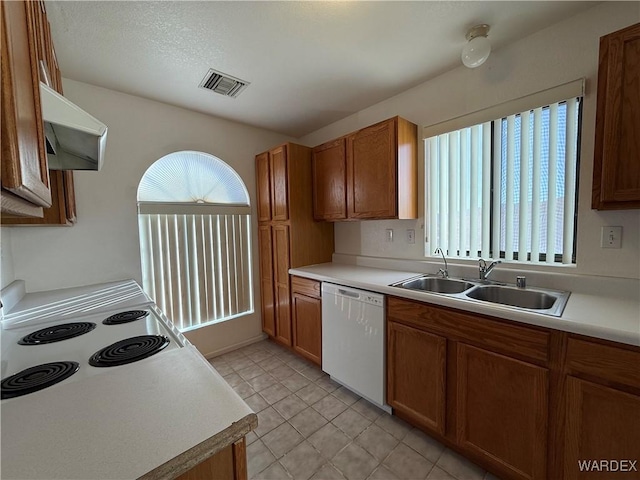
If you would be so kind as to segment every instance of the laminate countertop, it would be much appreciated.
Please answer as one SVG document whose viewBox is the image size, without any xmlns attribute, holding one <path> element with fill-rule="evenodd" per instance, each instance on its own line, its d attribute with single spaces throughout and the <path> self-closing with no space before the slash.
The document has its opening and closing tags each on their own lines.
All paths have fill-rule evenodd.
<svg viewBox="0 0 640 480">
<path fill-rule="evenodd" d="M 293 275 L 400 297 L 514 321 L 613 341 L 631 345 L 640 346 L 640 303 L 637 297 L 608 296 L 591 291 L 586 293 L 572 291 L 561 317 L 556 317 L 523 310 L 488 302 L 469 301 L 440 294 L 409 290 L 389 285 L 421 274 L 415 272 L 391 270 L 338 263 L 326 263 L 288 270 Z"/>
<path fill-rule="evenodd" d="M 244 436 L 257 425 L 257 417 L 217 372 L 191 344 L 181 348 L 68 384 L 61 388 L 52 387 L 33 394 L 3 401 L 1 407 L 2 435 L 2 479 L 8 479 L 154 479 L 168 479 L 176 477 Z"/>
</svg>

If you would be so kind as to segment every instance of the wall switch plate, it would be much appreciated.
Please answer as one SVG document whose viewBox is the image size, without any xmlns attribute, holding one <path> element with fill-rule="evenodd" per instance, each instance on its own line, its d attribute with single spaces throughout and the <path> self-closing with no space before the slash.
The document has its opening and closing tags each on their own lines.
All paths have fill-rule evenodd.
<svg viewBox="0 0 640 480">
<path fill-rule="evenodd" d="M 393 242 L 393 229 L 386 229 L 386 242 Z"/>
<path fill-rule="evenodd" d="M 622 226 L 603 226 L 601 232 L 601 248 L 613 248 L 617 249 L 621 248 Z"/>
<path fill-rule="evenodd" d="M 415 230 L 413 229 L 407 229 L 406 231 L 406 235 L 407 243 L 410 244 L 415 244 Z"/>
</svg>

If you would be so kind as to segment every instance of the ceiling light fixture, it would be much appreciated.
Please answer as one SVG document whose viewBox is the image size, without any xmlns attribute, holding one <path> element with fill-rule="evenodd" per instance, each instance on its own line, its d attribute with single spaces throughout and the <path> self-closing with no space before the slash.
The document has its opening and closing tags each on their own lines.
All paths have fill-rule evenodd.
<svg viewBox="0 0 640 480">
<path fill-rule="evenodd" d="M 469 68 L 475 68 L 483 64 L 487 59 L 491 52 L 491 44 L 487 37 L 490 27 L 488 24 L 481 24 L 473 27 L 466 34 L 467 43 L 464 47 L 461 55 L 462 63 Z"/>
</svg>

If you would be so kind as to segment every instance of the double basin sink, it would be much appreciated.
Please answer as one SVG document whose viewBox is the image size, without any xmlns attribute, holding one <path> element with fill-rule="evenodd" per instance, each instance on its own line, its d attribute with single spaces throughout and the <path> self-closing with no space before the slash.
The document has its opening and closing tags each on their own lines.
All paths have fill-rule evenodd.
<svg viewBox="0 0 640 480">
<path fill-rule="evenodd" d="M 498 284 L 490 284 L 459 279 L 441 277 L 430 275 L 422 275 L 390 285 L 406 289 L 441 294 L 447 296 L 466 300 L 492 303 L 528 311 L 560 317 L 567 302 L 570 292 L 557 291 L 535 288 L 518 288 L 513 286 Z"/>
</svg>

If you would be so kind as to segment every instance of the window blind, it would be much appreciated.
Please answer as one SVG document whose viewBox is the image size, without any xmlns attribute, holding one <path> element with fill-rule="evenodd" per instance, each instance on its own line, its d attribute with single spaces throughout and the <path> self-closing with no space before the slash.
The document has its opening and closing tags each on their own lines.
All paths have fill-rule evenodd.
<svg viewBox="0 0 640 480">
<path fill-rule="evenodd" d="M 151 214 L 139 213 L 139 223 L 143 280 L 143 288 L 155 301 L 159 307 L 181 331 L 197 328 L 206 324 L 229 319 L 244 314 L 253 312 L 249 214 Z"/>
<path fill-rule="evenodd" d="M 425 148 L 427 163 L 427 211 L 429 215 L 429 234 L 431 250 L 440 247 L 450 256 L 464 258 L 503 258 L 508 261 L 559 263 L 567 264 L 576 262 L 574 244 L 578 126 L 580 97 L 573 97 L 569 99 L 427 138 Z"/>
</svg>

